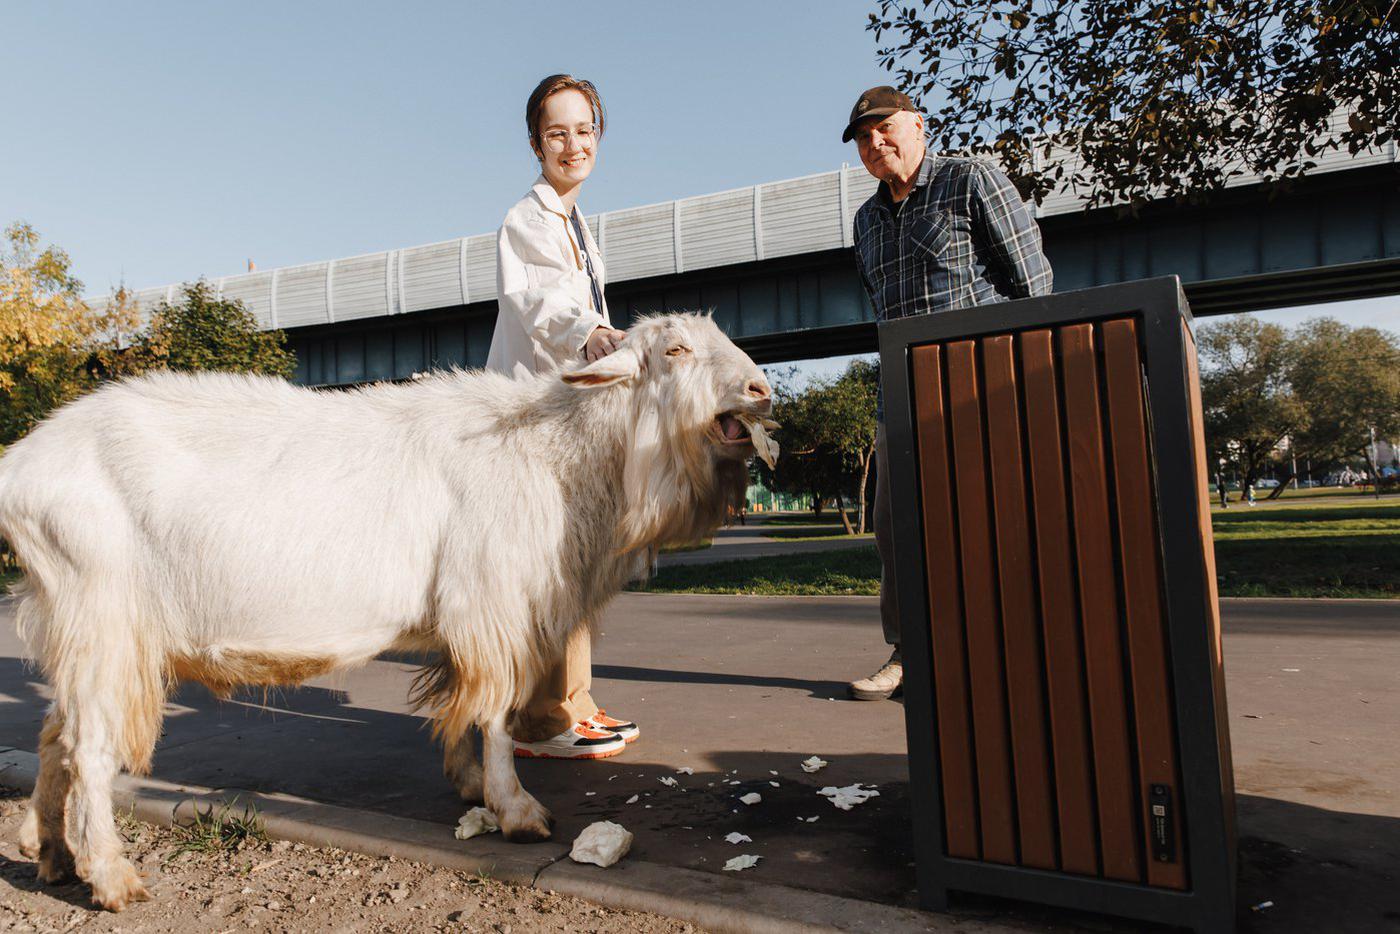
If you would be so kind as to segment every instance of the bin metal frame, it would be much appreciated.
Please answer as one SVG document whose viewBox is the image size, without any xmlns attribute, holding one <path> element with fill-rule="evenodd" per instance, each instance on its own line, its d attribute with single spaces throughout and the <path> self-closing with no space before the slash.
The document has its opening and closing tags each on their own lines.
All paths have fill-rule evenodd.
<svg viewBox="0 0 1400 934">
<path fill-rule="evenodd" d="M 1233 775 L 1219 646 L 1219 621 L 1198 379 L 1191 315 L 1177 277 L 1171 276 L 888 321 L 878 326 L 893 509 L 894 581 L 901 618 L 911 802 L 920 904 L 927 910 L 946 910 L 948 891 L 976 893 L 1135 918 L 1211 932 L 1235 929 L 1237 866 Z M 1183 888 L 1171 888 L 1071 872 L 1062 866 L 1042 868 L 950 856 L 932 656 L 931 614 L 913 362 L 917 346 L 1131 318 L 1138 343 L 1145 411 L 1149 476 L 1160 559 L 1160 597 L 1172 715 L 1175 723 L 1180 855 L 1188 875 Z"/>
</svg>

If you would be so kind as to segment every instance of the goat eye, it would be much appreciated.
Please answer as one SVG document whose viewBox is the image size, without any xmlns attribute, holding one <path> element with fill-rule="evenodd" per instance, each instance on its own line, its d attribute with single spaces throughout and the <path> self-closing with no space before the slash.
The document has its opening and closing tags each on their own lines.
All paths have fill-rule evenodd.
<svg viewBox="0 0 1400 934">
<path fill-rule="evenodd" d="M 675 357 L 684 355 L 692 352 L 690 348 L 682 344 L 670 346 L 665 352 L 665 355 L 669 357 Z"/>
</svg>

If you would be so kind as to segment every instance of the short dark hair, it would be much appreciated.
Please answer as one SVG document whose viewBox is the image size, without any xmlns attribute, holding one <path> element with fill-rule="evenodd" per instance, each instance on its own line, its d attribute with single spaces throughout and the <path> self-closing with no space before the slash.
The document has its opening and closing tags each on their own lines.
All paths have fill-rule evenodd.
<svg viewBox="0 0 1400 934">
<path fill-rule="evenodd" d="M 531 93 L 527 102 L 526 115 L 527 128 L 532 149 L 538 150 L 540 146 L 540 132 L 539 121 L 543 105 L 548 98 L 557 93 L 568 90 L 575 90 L 583 94 L 590 104 L 600 138 L 604 128 L 604 109 L 597 89 L 591 82 L 566 74 L 556 74 L 547 77 L 540 81 Z"/>
</svg>

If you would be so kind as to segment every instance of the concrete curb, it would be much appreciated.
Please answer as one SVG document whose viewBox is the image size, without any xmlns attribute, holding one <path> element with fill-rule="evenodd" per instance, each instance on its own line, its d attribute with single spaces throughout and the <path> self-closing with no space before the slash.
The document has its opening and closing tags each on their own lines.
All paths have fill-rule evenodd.
<svg viewBox="0 0 1400 934">
<path fill-rule="evenodd" d="M 575 896 L 612 908 L 652 912 L 683 920 L 723 934 L 804 934 L 808 932 L 850 932 L 868 934 L 925 931 L 993 932 L 1013 929 L 990 923 L 932 914 L 881 904 L 682 868 L 629 860 L 605 870 L 568 861 L 566 845 L 555 843 L 513 845 L 494 835 L 458 842 L 449 826 L 319 803 L 295 797 L 176 784 L 122 774 L 114 784 L 114 806 L 152 824 L 164 826 L 210 807 L 252 805 L 260 814 L 269 837 L 320 846 L 330 846 L 378 857 L 394 856 Z M 0 746 L 0 782 L 30 793 L 37 775 L 38 757 L 33 753 Z"/>
</svg>

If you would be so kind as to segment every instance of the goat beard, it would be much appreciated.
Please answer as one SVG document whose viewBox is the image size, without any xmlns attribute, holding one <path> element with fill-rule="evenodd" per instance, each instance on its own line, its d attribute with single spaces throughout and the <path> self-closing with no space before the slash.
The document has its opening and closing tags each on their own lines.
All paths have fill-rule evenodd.
<svg viewBox="0 0 1400 934">
<path fill-rule="evenodd" d="M 684 430 L 669 436 L 663 431 L 658 407 L 649 406 L 636 418 L 624 469 L 624 511 L 620 524 L 621 553 L 628 553 L 699 541 L 723 524 L 732 508 L 739 507 L 747 486 L 748 471 L 745 461 L 716 457 L 703 430 Z"/>
</svg>

